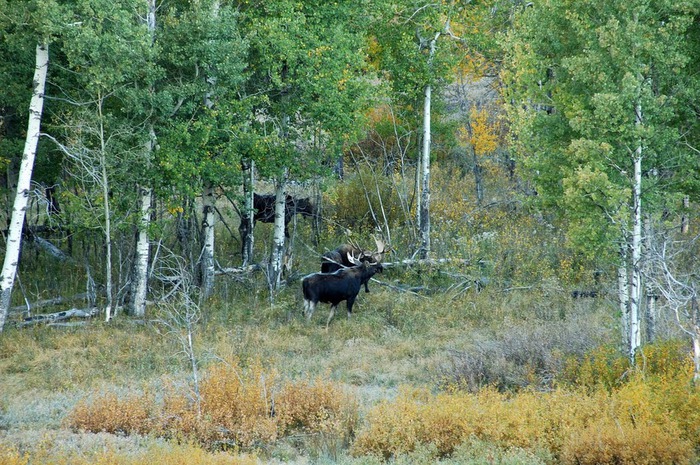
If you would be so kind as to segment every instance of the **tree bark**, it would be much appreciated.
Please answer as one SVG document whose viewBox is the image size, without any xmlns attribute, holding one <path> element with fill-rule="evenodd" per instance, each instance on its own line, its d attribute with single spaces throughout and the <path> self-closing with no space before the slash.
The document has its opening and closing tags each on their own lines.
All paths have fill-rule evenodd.
<svg viewBox="0 0 700 465">
<path fill-rule="evenodd" d="M 107 171 L 106 140 L 104 129 L 104 119 L 102 110 L 104 102 L 104 96 L 99 91 L 97 101 L 97 105 L 99 120 L 99 131 L 100 147 L 99 160 L 101 168 L 100 172 L 103 202 L 104 216 L 105 254 L 105 286 L 106 294 L 105 321 L 108 322 L 112 319 L 113 295 L 112 256 L 111 229 L 111 211 L 109 199 L 110 188 L 109 179 Z"/>
<path fill-rule="evenodd" d="M 281 180 L 277 180 L 276 185 L 275 216 L 274 229 L 273 248 L 271 260 L 271 273 L 270 280 L 271 286 L 275 291 L 280 287 L 283 263 L 285 240 L 285 211 L 286 205 L 285 186 L 286 173 Z"/>
<path fill-rule="evenodd" d="M 620 246 L 620 263 L 617 268 L 618 288 L 618 302 L 620 311 L 623 346 L 628 351 L 630 338 L 629 325 L 630 321 L 629 314 L 629 280 L 627 270 L 628 254 L 626 241 Z"/>
<path fill-rule="evenodd" d="M 145 316 L 148 285 L 148 265 L 150 249 L 150 241 L 148 233 L 150 226 L 150 219 L 152 199 L 152 188 L 145 186 L 139 186 L 141 215 L 139 220 L 137 236 L 136 251 L 133 272 L 132 287 L 129 305 L 131 314 L 140 317 Z M 147 10 L 146 23 L 152 46 L 155 42 L 156 18 L 156 0 L 147 0 Z M 152 123 L 149 128 L 149 138 L 145 146 L 144 157 L 147 165 L 150 164 L 155 143 L 155 133 Z"/>
<path fill-rule="evenodd" d="M 14 203 L 6 246 L 6 251 L 0 281 L 0 332 L 2 331 L 5 323 L 10 305 L 12 291 L 17 269 L 21 244 L 21 236 L 29 195 L 32 174 L 40 132 L 45 86 L 49 57 L 49 51 L 48 44 L 38 44 L 36 48 L 36 65 L 33 80 L 33 92 L 29 109 L 29 116 L 27 132 Z"/>
<path fill-rule="evenodd" d="M 255 172 L 255 164 L 253 160 L 249 160 L 244 166 L 244 171 L 247 171 L 247 175 L 244 175 L 243 192 L 244 190 L 244 212 L 240 222 L 245 223 L 239 229 L 245 233 L 241 234 L 243 267 L 253 262 L 254 238 L 254 200 Z"/>
<path fill-rule="evenodd" d="M 432 87 L 429 82 L 425 88 L 423 119 L 423 137 L 421 171 L 421 198 L 419 222 L 420 235 L 421 237 L 420 258 L 425 259 L 429 257 L 431 250 L 430 232 L 431 228 L 430 219 L 430 159 L 431 137 L 431 107 Z M 435 53 L 436 43 L 441 33 L 437 33 L 427 44 L 429 48 L 428 63 L 432 68 L 432 61 Z"/>
<path fill-rule="evenodd" d="M 475 191 L 477 206 L 481 206 L 483 201 L 484 192 L 483 183 L 483 168 L 479 162 L 479 158 L 474 147 L 472 147 L 473 163 L 473 170 L 475 185 Z"/>
<path fill-rule="evenodd" d="M 200 263 L 201 283 L 202 298 L 207 299 L 211 294 L 214 283 L 214 266 L 215 226 L 216 214 L 215 207 L 215 194 L 214 187 L 210 184 L 206 185 L 203 195 L 203 210 L 202 229 L 203 245 Z"/>
<path fill-rule="evenodd" d="M 145 310 L 147 297 L 148 283 L 148 265 L 150 249 L 150 243 L 148 233 L 150 222 L 152 195 L 152 189 L 141 186 L 140 191 L 141 214 L 137 234 L 136 254 L 135 258 L 130 306 L 130 313 L 135 316 L 141 317 L 145 316 Z"/>
<path fill-rule="evenodd" d="M 644 221 L 644 255 L 646 258 L 644 261 L 644 274 L 646 303 L 645 308 L 645 317 L 646 343 L 653 343 L 656 338 L 657 314 L 657 302 L 658 296 L 653 286 L 653 282 L 657 281 L 653 275 L 654 271 L 651 265 L 650 256 L 652 250 L 654 235 L 651 218 L 647 214 Z"/>
<path fill-rule="evenodd" d="M 630 291 L 630 324 L 629 328 L 630 343 L 629 352 L 630 358 L 633 362 L 637 348 L 641 345 L 640 305 L 642 297 L 641 267 L 642 249 L 642 216 L 641 193 L 642 171 L 642 158 L 643 150 L 641 141 L 639 141 L 638 146 L 635 151 L 634 158 L 633 203 L 633 225 L 631 259 L 632 283 Z M 636 117 L 635 125 L 642 125 L 641 104 L 637 103 L 635 107 Z"/>
<path fill-rule="evenodd" d="M 421 239 L 421 246 L 420 257 L 424 259 L 428 258 L 431 249 L 430 236 L 430 217 L 429 213 L 430 209 L 430 151 L 431 137 L 430 133 L 431 129 L 430 113 L 431 109 L 431 86 L 427 85 L 425 89 L 423 134 L 423 145 L 421 167 L 421 198 L 419 224 Z"/>
</svg>

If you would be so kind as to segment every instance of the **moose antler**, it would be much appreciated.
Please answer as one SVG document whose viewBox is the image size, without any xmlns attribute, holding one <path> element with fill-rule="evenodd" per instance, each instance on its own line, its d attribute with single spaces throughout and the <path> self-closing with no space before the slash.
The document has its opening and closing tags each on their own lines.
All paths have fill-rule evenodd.
<svg viewBox="0 0 700 465">
<path fill-rule="evenodd" d="M 361 265 L 362 263 L 361 261 L 354 257 L 354 255 L 349 252 L 347 252 L 347 257 L 349 262 L 355 265 Z"/>
<path fill-rule="evenodd" d="M 380 261 L 384 253 L 391 249 L 387 247 L 383 240 L 374 235 L 372 235 L 373 238 L 377 247 L 377 251 L 372 254 L 376 261 Z"/>
</svg>

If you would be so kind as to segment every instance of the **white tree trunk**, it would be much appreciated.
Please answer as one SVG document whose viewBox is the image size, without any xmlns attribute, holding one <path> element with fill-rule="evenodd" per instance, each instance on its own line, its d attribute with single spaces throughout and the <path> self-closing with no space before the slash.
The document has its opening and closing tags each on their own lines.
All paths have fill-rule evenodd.
<svg viewBox="0 0 700 465">
<path fill-rule="evenodd" d="M 645 259 L 643 264 L 644 272 L 643 274 L 645 285 L 644 284 L 646 300 L 645 312 L 646 334 L 646 339 L 647 343 L 653 343 L 656 338 L 657 314 L 657 302 L 658 298 L 657 293 L 653 286 L 653 282 L 657 281 L 654 275 L 654 271 L 651 265 L 650 257 L 655 237 L 652 225 L 652 221 L 648 214 L 644 221 L 644 255 Z"/>
<path fill-rule="evenodd" d="M 133 287 L 131 298 L 131 314 L 140 317 L 144 317 L 147 297 L 148 283 L 148 265 L 150 249 L 150 244 L 148 232 L 150 221 L 152 198 L 152 189 L 142 186 L 140 189 L 140 196 L 141 212 L 137 236 L 136 252 L 134 268 Z"/>
<path fill-rule="evenodd" d="M 202 230 L 203 244 L 200 263 L 200 270 L 201 298 L 205 299 L 210 296 L 214 285 L 214 276 L 215 224 L 216 218 L 215 214 L 216 210 L 215 205 L 216 200 L 214 187 L 210 181 L 205 181 L 205 185 L 203 193 L 203 209 Z M 207 108 L 211 110 L 214 106 L 213 91 L 216 85 L 216 76 L 206 75 L 205 80 L 209 86 L 209 88 L 204 97 L 204 103 Z M 217 18 L 219 10 L 219 2 L 215 1 L 212 6 L 212 17 Z"/>
<path fill-rule="evenodd" d="M 40 132 L 45 86 L 49 57 L 48 44 L 38 44 L 36 48 L 36 65 L 33 80 L 33 94 L 30 102 L 27 132 L 16 192 L 6 245 L 6 251 L 0 281 L 0 332 L 3 329 L 10 305 L 12 289 L 16 275 L 21 244 L 21 235 L 29 196 L 32 173 Z"/>
<path fill-rule="evenodd" d="M 99 160 L 100 166 L 100 182 L 102 189 L 104 216 L 105 254 L 105 281 L 106 294 L 105 321 L 108 322 L 112 319 L 113 295 L 112 261 L 111 256 L 112 252 L 111 247 L 111 210 L 109 200 L 110 185 L 107 170 L 106 139 L 104 128 L 104 119 L 102 110 L 104 102 L 104 98 L 100 92 L 97 99 L 99 122 L 98 128 L 99 132 L 100 146 Z"/>
<path fill-rule="evenodd" d="M 200 263 L 201 267 L 201 283 L 202 297 L 205 298 L 209 297 L 213 288 L 215 272 L 214 265 L 215 225 L 216 218 L 215 211 L 215 192 L 214 187 L 208 183 L 204 190 L 203 197 L 203 213 L 202 228 L 203 246 Z"/>
<path fill-rule="evenodd" d="M 283 262 L 285 241 L 285 210 L 286 206 L 285 197 L 285 180 L 286 176 L 281 180 L 277 180 L 276 185 L 275 216 L 274 227 L 273 250 L 271 260 L 271 272 L 270 281 L 273 289 L 278 289 L 280 285 L 283 266 Z"/>
<path fill-rule="evenodd" d="M 152 188 L 145 186 L 139 186 L 140 209 L 141 213 L 139 220 L 132 284 L 132 290 L 130 298 L 130 314 L 144 318 L 147 298 L 148 282 L 148 265 L 150 249 L 149 231 L 152 200 Z M 147 0 L 147 10 L 146 23 L 152 45 L 155 41 L 156 19 L 156 0 Z M 150 164 L 155 143 L 155 131 L 151 124 L 149 130 L 149 138 L 144 148 L 144 156 L 146 164 Z"/>
<path fill-rule="evenodd" d="M 692 338 L 693 350 L 694 372 L 693 382 L 697 385 L 700 381 L 700 328 L 696 324 Z"/>
<path fill-rule="evenodd" d="M 424 259 L 428 258 L 431 249 L 430 236 L 430 156 L 431 134 L 431 121 L 430 117 L 431 109 L 431 86 L 427 85 L 425 89 L 424 111 L 423 118 L 423 144 L 421 170 L 422 186 L 421 192 L 420 219 L 421 250 L 420 257 Z"/>
<path fill-rule="evenodd" d="M 627 270 L 627 263 L 628 259 L 627 254 L 627 246 L 625 244 L 621 246 L 620 253 L 620 263 L 617 268 L 618 286 L 618 301 L 621 319 L 621 331 L 622 339 L 624 343 L 623 347 L 629 351 L 630 334 L 629 327 L 630 320 L 629 315 L 629 280 Z"/>
<path fill-rule="evenodd" d="M 634 155 L 633 205 L 633 220 L 632 243 L 631 257 L 632 283 L 630 291 L 630 323 L 629 327 L 630 347 L 629 358 L 633 361 L 637 348 L 641 345 L 640 310 L 642 295 L 641 264 L 642 252 L 642 217 L 641 194 L 642 170 L 642 142 L 640 141 Z M 641 125 L 642 121 L 641 112 L 641 105 L 638 103 L 635 108 L 636 112 L 636 125 Z"/>
<path fill-rule="evenodd" d="M 247 175 L 244 180 L 245 210 L 244 215 L 240 220 L 246 224 L 240 229 L 246 231 L 245 236 L 240 239 L 243 241 L 242 247 L 243 255 L 243 266 L 253 262 L 254 238 L 254 197 L 255 175 L 255 164 L 253 160 L 249 160 L 247 164 Z"/>
</svg>

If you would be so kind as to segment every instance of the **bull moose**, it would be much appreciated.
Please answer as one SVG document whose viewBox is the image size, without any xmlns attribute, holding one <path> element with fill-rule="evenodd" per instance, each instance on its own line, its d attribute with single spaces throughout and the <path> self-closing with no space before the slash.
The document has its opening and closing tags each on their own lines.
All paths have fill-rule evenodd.
<svg viewBox="0 0 700 465">
<path fill-rule="evenodd" d="M 289 237 L 288 225 L 296 213 L 306 217 L 312 217 L 316 215 L 316 210 L 313 204 L 309 198 L 298 198 L 287 194 L 285 198 L 285 216 L 284 220 L 285 226 L 285 237 Z M 254 193 L 253 202 L 254 215 L 253 222 L 253 228 L 257 221 L 265 223 L 274 223 L 275 219 L 275 206 L 276 198 L 275 194 L 262 194 Z M 243 247 L 245 247 L 246 239 L 249 232 L 247 221 L 242 217 L 239 226 L 239 231 Z"/>
<path fill-rule="evenodd" d="M 357 262 L 366 262 L 371 264 L 380 262 L 384 253 L 386 252 L 386 247 L 383 242 L 375 237 L 374 239 L 377 246 L 377 252 L 367 251 L 361 248 L 356 244 L 344 244 L 333 250 L 325 253 L 322 258 L 321 269 L 321 273 L 331 273 L 343 268 L 355 266 Z M 368 286 L 368 280 L 364 282 L 366 294 L 370 292 Z"/>
<path fill-rule="evenodd" d="M 381 262 L 370 263 L 366 261 L 362 262 L 348 254 L 346 259 L 355 266 L 340 269 L 331 273 L 313 273 L 303 278 L 302 285 L 304 300 L 304 309 L 307 319 L 311 319 L 318 302 L 331 303 L 330 313 L 326 323 L 327 329 L 339 303 L 345 300 L 347 304 L 348 317 L 352 316 L 352 308 L 362 285 L 367 283 L 377 272 L 383 272 L 383 267 Z"/>
</svg>

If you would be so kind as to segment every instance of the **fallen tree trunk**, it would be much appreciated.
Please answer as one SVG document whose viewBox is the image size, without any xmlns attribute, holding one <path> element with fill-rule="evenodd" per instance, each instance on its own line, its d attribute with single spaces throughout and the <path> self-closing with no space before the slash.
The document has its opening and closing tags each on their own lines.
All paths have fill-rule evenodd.
<svg viewBox="0 0 700 465">
<path fill-rule="evenodd" d="M 220 268 L 214 272 L 216 275 L 229 274 L 240 274 L 249 273 L 263 269 L 261 265 L 257 264 L 245 266 L 240 267 Z"/>
<path fill-rule="evenodd" d="M 34 243 L 40 248 L 47 252 L 52 256 L 60 261 L 72 261 L 72 258 L 66 254 L 60 249 L 49 241 L 40 237 L 35 235 L 33 238 Z"/>
<path fill-rule="evenodd" d="M 27 317 L 16 325 L 19 327 L 23 327 L 43 323 L 53 323 L 73 318 L 90 318 L 99 314 L 99 309 L 95 307 L 88 309 L 75 309 L 75 308 L 65 311 L 49 314 L 45 314 Z"/>
<path fill-rule="evenodd" d="M 395 262 L 382 263 L 383 267 L 387 268 L 391 267 L 404 266 L 411 266 L 415 265 L 426 266 L 426 265 L 430 266 L 446 264 L 455 264 L 465 266 L 473 264 L 470 260 L 464 259 L 460 259 L 442 258 L 440 259 L 406 259 Z"/>
<path fill-rule="evenodd" d="M 90 297 L 88 293 L 82 293 L 66 298 L 59 296 L 54 298 L 38 301 L 32 304 L 26 305 L 21 305 L 10 308 L 10 313 L 30 312 L 35 309 L 44 307 L 51 306 L 59 305 L 64 303 L 69 302 L 80 300 L 86 300 Z"/>
</svg>

